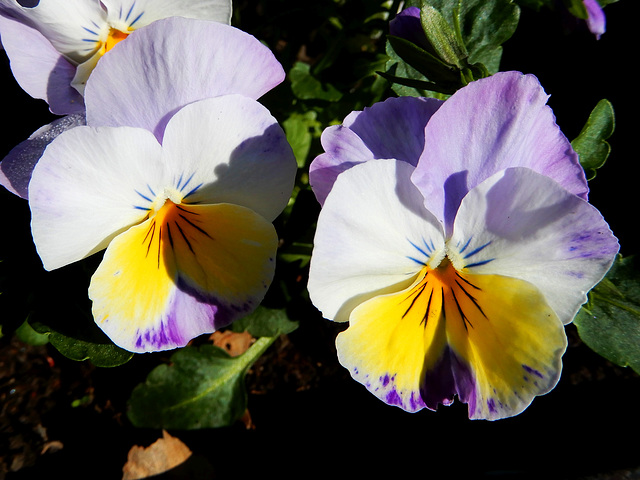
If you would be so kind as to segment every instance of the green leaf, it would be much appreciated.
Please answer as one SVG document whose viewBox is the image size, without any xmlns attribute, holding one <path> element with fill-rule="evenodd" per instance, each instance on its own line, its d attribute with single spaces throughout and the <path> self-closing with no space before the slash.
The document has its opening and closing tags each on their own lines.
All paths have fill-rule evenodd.
<svg viewBox="0 0 640 480">
<path fill-rule="evenodd" d="M 15 333 L 18 338 L 25 343 L 32 345 L 46 345 L 49 341 L 48 336 L 44 334 L 39 333 L 35 330 L 29 325 L 28 321 L 25 320 L 16 330 Z"/>
<path fill-rule="evenodd" d="M 459 81 L 454 72 L 448 72 L 449 67 L 443 67 L 440 61 L 431 56 L 425 56 L 421 58 L 422 64 L 421 69 L 427 72 L 429 63 L 433 62 L 434 70 L 429 74 L 440 79 L 440 84 L 432 81 L 406 61 L 394 50 L 393 43 L 406 57 L 410 47 L 414 53 L 418 53 L 416 49 L 426 52 L 418 47 L 403 39 L 396 40 L 388 35 L 386 45 L 386 52 L 389 58 L 386 64 L 386 72 L 377 72 L 384 78 L 393 83 L 392 88 L 399 96 L 434 97 L 441 98 L 440 94 L 448 96 L 456 91 Z M 437 92 L 434 96 L 431 92 Z M 443 78 L 444 74 L 448 77 Z"/>
<path fill-rule="evenodd" d="M 136 427 L 179 429 L 216 428 L 231 425 L 237 421 L 247 408 L 247 395 L 245 383 L 245 376 L 248 369 L 270 345 L 274 341 L 274 337 L 263 337 L 258 339 L 246 352 L 237 357 L 231 357 L 223 350 L 212 345 L 182 348 L 170 357 L 171 363 L 158 366 L 148 375 L 146 382 L 137 386 L 133 391 L 129 401 L 128 417 Z"/>
<path fill-rule="evenodd" d="M 47 337 L 50 343 L 64 356 L 76 361 L 88 360 L 98 367 L 113 367 L 121 365 L 127 362 L 133 357 L 133 353 L 116 346 L 89 318 L 86 322 L 79 322 L 73 321 L 69 318 L 65 318 L 66 322 L 64 329 L 57 329 L 58 324 L 47 325 L 41 322 L 30 320 L 30 324 L 34 331 Z"/>
<path fill-rule="evenodd" d="M 430 5 L 426 4 L 422 6 L 420 16 L 423 29 L 429 42 L 433 47 L 438 56 L 445 62 L 451 65 L 455 65 L 459 69 L 463 68 L 465 60 L 468 56 L 467 50 L 456 32 L 447 22 L 442 14 Z"/>
<path fill-rule="evenodd" d="M 495 50 L 509 39 L 516 30 L 520 15 L 520 8 L 511 0 L 429 0 L 425 2 L 438 10 L 451 26 L 455 28 L 468 54 L 469 63 L 483 63 L 487 66 L 488 58 L 496 55 Z M 498 70 L 491 68 L 492 74 Z M 497 66 L 492 62 L 493 68 Z"/>
<path fill-rule="evenodd" d="M 275 337 L 282 334 L 287 334 L 292 332 L 298 328 L 298 322 L 290 320 L 285 309 L 270 308 L 260 305 L 254 312 L 236 321 L 231 325 L 230 329 L 236 332 L 248 331 L 254 337 Z"/>
<path fill-rule="evenodd" d="M 589 294 L 589 301 L 581 309 L 575 319 L 574 323 L 583 342 L 596 352 L 617 365 L 628 366 L 640 374 L 640 265 L 635 257 L 624 257 L 619 256 L 606 276 Z"/>
<path fill-rule="evenodd" d="M 304 100 L 323 100 L 331 102 L 338 102 L 342 97 L 342 93 L 336 88 L 330 84 L 324 84 L 314 77 L 310 71 L 310 65 L 306 63 L 297 61 L 289 72 L 289 77 L 293 94 L 298 98 Z"/>
<path fill-rule="evenodd" d="M 287 139 L 293 150 L 299 168 L 304 168 L 306 164 L 312 141 L 314 137 L 319 137 L 321 130 L 321 125 L 317 118 L 317 113 L 314 111 L 308 111 L 303 113 L 294 112 L 285 120 L 282 123 Z"/>
<path fill-rule="evenodd" d="M 593 179 L 596 175 L 596 170 L 602 167 L 606 161 L 610 153 L 611 148 L 609 144 L 606 140 L 612 135 L 615 127 L 615 117 L 613 108 L 610 102 L 605 99 L 601 99 L 591 113 L 585 125 L 578 136 L 571 143 L 573 148 L 579 154 L 580 162 L 584 169 L 588 180 Z"/>
</svg>

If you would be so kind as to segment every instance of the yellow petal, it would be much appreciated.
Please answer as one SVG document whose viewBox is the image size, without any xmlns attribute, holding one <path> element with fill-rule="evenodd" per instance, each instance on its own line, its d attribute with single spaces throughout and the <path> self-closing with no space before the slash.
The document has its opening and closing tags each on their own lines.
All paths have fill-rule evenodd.
<svg viewBox="0 0 640 480">
<path fill-rule="evenodd" d="M 535 395 L 546 393 L 556 384 L 561 368 L 561 356 L 566 346 L 566 338 L 560 321 L 537 289 L 526 281 L 494 275 L 472 275 L 457 271 L 446 258 L 437 269 L 424 267 L 412 285 L 401 292 L 378 296 L 360 305 L 352 312 L 349 328 L 338 336 L 337 344 L 340 361 L 351 371 L 352 376 L 384 401 L 412 412 L 425 407 L 436 409 L 438 404 L 450 404 L 456 397 L 468 404 L 470 418 L 500 418 L 517 414 L 529 404 Z"/>
<path fill-rule="evenodd" d="M 162 350 L 184 345 L 197 335 L 212 332 L 254 309 L 260 303 L 273 277 L 277 239 L 273 225 L 248 208 L 229 204 L 201 205 L 175 204 L 169 200 L 152 217 L 115 238 L 108 247 L 103 260 L 92 279 L 89 294 L 93 302 L 93 315 L 98 324 L 117 345 L 132 351 Z"/>
</svg>

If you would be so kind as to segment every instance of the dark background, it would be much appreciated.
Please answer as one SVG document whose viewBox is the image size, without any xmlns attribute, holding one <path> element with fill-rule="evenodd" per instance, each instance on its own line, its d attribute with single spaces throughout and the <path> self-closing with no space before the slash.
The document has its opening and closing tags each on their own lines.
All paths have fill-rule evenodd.
<svg viewBox="0 0 640 480">
<path fill-rule="evenodd" d="M 195 454 L 172 478 L 248 478 L 257 474 L 290 478 L 419 476 L 423 478 L 468 478 L 607 479 L 640 478 L 639 410 L 640 377 L 628 369 L 614 366 L 582 344 L 571 325 L 567 329 L 571 343 L 564 357 L 564 370 L 558 386 L 546 396 L 536 398 L 528 409 L 516 417 L 495 422 L 469 421 L 464 404 L 411 414 L 382 403 L 353 380 L 337 362 L 332 341 L 340 328 L 312 311 L 295 332 L 278 340 L 248 374 L 250 429 L 241 423 L 225 429 L 169 432 L 186 443 Z M 121 478 L 121 470 L 133 445 L 148 445 L 161 436 L 160 430 L 132 428 L 126 417 L 126 402 L 133 387 L 143 380 L 159 359 L 156 355 L 139 355 L 121 368 L 101 369 L 66 359 L 50 346 L 29 347 L 6 335 L 0 339 L 0 475 L 12 466 L 24 466 L 5 478 L 16 480 L 58 475 L 64 478 Z M 635 147 L 638 101 L 636 72 L 638 0 L 622 0 L 606 7 L 608 30 L 599 41 L 579 26 L 569 30 L 570 22 L 557 12 L 524 10 L 515 36 L 506 43 L 501 69 L 534 73 L 551 96 L 549 102 L 564 133 L 571 139 L 577 135 L 593 107 L 603 97 L 613 102 L 618 124 L 611 140 L 612 154 L 591 184 L 590 200 L 602 213 L 621 242 L 623 255 L 636 254 L 638 153 Z M 61 279 L 53 274 L 44 274 L 30 239 L 27 203 L 3 190 L 1 196 L 0 252 L 22 266 L 13 283 L 14 288 L 29 287 L 34 276 L 46 286 Z M 14 83 L 4 54 L 0 67 L 4 121 L 0 135 L 0 158 L 38 128 L 53 119 L 44 102 L 31 99 Z M 248 10 L 240 27 L 261 38 L 260 13 L 250 14 L 249 2 L 237 3 Z M 72 407 L 73 400 L 88 398 L 81 406 Z M 48 453 L 40 454 L 44 445 L 49 445 Z M 274 2 L 284 9 L 287 2 Z"/>
</svg>

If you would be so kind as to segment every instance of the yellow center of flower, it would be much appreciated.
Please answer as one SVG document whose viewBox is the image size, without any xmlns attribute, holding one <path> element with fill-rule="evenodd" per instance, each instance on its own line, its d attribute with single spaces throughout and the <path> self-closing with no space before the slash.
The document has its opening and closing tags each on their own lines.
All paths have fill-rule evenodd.
<svg viewBox="0 0 640 480">
<path fill-rule="evenodd" d="M 125 33 L 121 31 L 114 28 L 111 28 L 108 35 L 106 40 L 102 44 L 100 48 L 100 54 L 103 55 L 107 52 L 111 50 L 116 44 L 128 37 L 130 32 Z"/>
</svg>

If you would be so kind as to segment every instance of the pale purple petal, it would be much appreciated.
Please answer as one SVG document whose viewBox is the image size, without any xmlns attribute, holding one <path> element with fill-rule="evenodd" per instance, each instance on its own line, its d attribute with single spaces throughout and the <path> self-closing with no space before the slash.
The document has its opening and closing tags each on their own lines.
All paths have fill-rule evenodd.
<svg viewBox="0 0 640 480">
<path fill-rule="evenodd" d="M 587 197 L 588 188 L 584 172 L 572 147 L 557 125 L 552 111 L 546 104 L 548 97 L 535 77 L 517 72 L 501 72 L 487 78 L 475 81 L 452 95 L 432 117 L 425 130 L 425 148 L 412 179 L 424 194 L 426 208 L 444 222 L 448 233 L 461 200 L 468 191 L 493 174 L 508 167 L 523 166 L 554 179 L 569 191 L 583 198 Z"/>
<path fill-rule="evenodd" d="M 54 121 L 50 124 L 42 127 L 35 132 L 26 140 L 19 144 L 10 151 L 0 164 L 0 183 L 11 192 L 25 199 L 28 199 L 28 187 L 32 172 L 47 146 L 61 133 L 71 128 L 85 124 L 85 115 L 80 113 L 63 117 Z"/>
<path fill-rule="evenodd" d="M 53 113 L 63 115 L 77 113 L 84 111 L 84 103 L 81 95 L 70 84 L 75 74 L 76 68 L 58 52 L 40 32 L 16 20 L 0 15 L 0 34 L 2 38 L 2 43 L 9 59 L 12 72 L 19 85 L 32 97 L 45 100 Z"/>
<path fill-rule="evenodd" d="M 321 136 L 321 143 L 325 152 L 314 159 L 309 168 L 309 182 L 318 201 L 321 205 L 325 203 L 326 198 L 339 174 L 347 170 L 353 166 L 373 159 L 373 154 L 359 137 L 347 127 L 340 125 L 326 127 Z"/>
<path fill-rule="evenodd" d="M 152 131 L 160 141 L 167 122 L 175 112 L 185 105 L 201 99 L 234 93 L 257 99 L 285 79 L 284 70 L 271 51 L 254 37 L 231 26 L 208 21 L 175 17 L 160 20 L 131 33 L 127 40 L 119 44 L 101 59 L 88 81 L 85 93 L 87 109 L 87 123 L 92 126 L 130 126 L 141 127 Z"/>
<path fill-rule="evenodd" d="M 338 175 L 352 166 L 373 159 L 393 159 L 400 160 L 415 166 L 424 148 L 424 129 L 432 115 L 443 104 L 440 100 L 428 98 L 402 97 L 387 99 L 361 111 L 352 112 L 345 118 L 342 126 L 331 126 L 322 133 L 321 142 L 325 152 L 314 159 L 310 167 L 310 183 L 318 200 L 322 204 Z"/>
<path fill-rule="evenodd" d="M 397 98 L 393 97 L 366 108 L 361 112 L 354 112 L 347 117 L 343 124 L 357 134 L 377 159 L 387 159 L 391 158 L 409 163 L 415 167 L 425 147 L 424 130 L 431 117 L 443 103 L 441 100 L 431 98 L 403 97 Z"/>
</svg>

